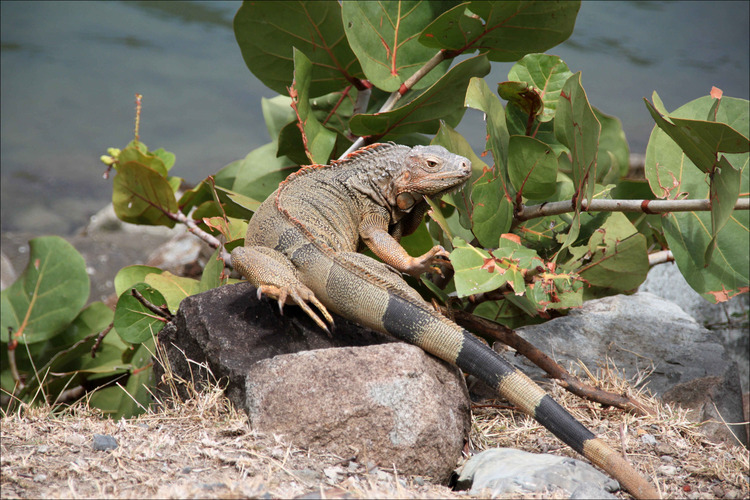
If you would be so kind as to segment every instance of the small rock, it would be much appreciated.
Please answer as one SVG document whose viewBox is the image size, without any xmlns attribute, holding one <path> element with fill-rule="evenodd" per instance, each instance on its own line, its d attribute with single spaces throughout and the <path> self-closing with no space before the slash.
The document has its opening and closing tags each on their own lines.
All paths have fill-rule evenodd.
<svg viewBox="0 0 750 500">
<path fill-rule="evenodd" d="M 470 495 L 481 495 L 488 488 L 492 497 L 508 494 L 519 496 L 530 493 L 545 493 L 559 488 L 575 498 L 615 499 L 610 493 L 619 489 L 618 483 L 595 469 L 590 465 L 575 459 L 551 455 L 530 453 L 514 449 L 490 449 L 476 455 L 468 460 L 461 469 L 456 488 L 469 489 Z"/>
<path fill-rule="evenodd" d="M 648 434 L 644 434 L 641 438 L 642 442 L 649 445 L 653 446 L 657 445 L 657 441 L 656 440 L 652 435 Z"/>
<path fill-rule="evenodd" d="M 715 486 L 712 486 L 712 491 L 713 495 L 717 498 L 723 498 L 725 494 L 724 490 L 721 486 L 717 485 L 713 485 Z"/>
<path fill-rule="evenodd" d="M 49 446 L 47 445 L 42 445 L 37 448 L 37 453 L 44 454 L 48 453 L 49 449 Z"/>
<path fill-rule="evenodd" d="M 115 438 L 109 435 L 93 434 L 93 442 L 92 446 L 94 450 L 99 451 L 113 450 L 117 448 L 118 444 Z"/>
<path fill-rule="evenodd" d="M 665 475 L 672 476 L 676 474 L 677 470 L 678 469 L 674 466 L 670 465 L 660 465 L 658 469 L 660 473 L 664 474 Z"/>
<path fill-rule="evenodd" d="M 657 454 L 662 455 L 674 456 L 678 454 L 677 453 L 676 451 L 673 447 L 666 443 L 660 443 L 656 446 L 656 450 Z"/>
<path fill-rule="evenodd" d="M 33 477 L 33 481 L 36 482 L 45 482 L 47 479 L 47 475 L 45 474 L 37 474 Z"/>
</svg>

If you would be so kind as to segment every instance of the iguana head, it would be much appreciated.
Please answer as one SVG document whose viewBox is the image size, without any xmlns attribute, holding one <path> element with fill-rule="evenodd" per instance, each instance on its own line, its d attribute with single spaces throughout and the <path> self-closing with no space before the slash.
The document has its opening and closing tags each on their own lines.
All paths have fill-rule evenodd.
<svg viewBox="0 0 750 500">
<path fill-rule="evenodd" d="M 408 151 L 399 171 L 391 179 L 391 195 L 395 201 L 395 205 L 401 210 L 407 211 L 422 200 L 424 196 L 436 198 L 461 188 L 471 175 L 471 162 L 466 158 L 452 153 L 441 146 L 423 146 L 419 145 L 413 147 Z"/>
</svg>

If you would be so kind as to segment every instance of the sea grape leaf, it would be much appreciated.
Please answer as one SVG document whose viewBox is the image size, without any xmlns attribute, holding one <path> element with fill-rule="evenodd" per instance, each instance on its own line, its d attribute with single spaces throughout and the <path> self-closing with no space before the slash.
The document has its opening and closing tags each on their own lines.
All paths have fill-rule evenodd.
<svg viewBox="0 0 750 500">
<path fill-rule="evenodd" d="M 436 51 L 419 43 L 418 36 L 425 27 L 447 8 L 453 6 L 457 2 L 419 0 L 421 1 L 344 1 L 342 5 L 342 15 L 346 36 L 369 81 L 382 90 L 393 92 L 399 90 L 402 84 L 435 55 Z M 418 89 L 430 86 L 445 72 L 450 64 L 450 59 L 442 62 L 412 87 Z"/>
<path fill-rule="evenodd" d="M 286 95 L 287 88 L 291 86 L 294 66 L 293 59 L 293 47 L 302 52 L 311 60 L 313 74 L 309 91 L 311 96 L 319 96 L 338 90 L 364 77 L 359 63 L 351 49 L 345 35 L 341 15 L 341 5 L 335 1 L 290 1 L 285 3 L 273 2 L 244 2 L 234 17 L 234 32 L 244 60 L 251 72 L 264 84 L 279 94 Z"/>
<path fill-rule="evenodd" d="M 593 232 L 585 246 L 569 248 L 573 258 L 560 268 L 574 271 L 591 286 L 584 288 L 584 298 L 588 299 L 635 290 L 645 279 L 649 269 L 646 241 L 645 236 L 639 233 L 623 213 L 613 212 L 607 217 L 603 224 L 598 224 L 599 228 Z"/>
<path fill-rule="evenodd" d="M 144 279 L 147 284 L 159 291 L 166 301 L 170 312 L 175 315 L 180 303 L 184 298 L 196 294 L 200 292 L 200 283 L 195 279 L 177 276 L 167 271 L 165 271 L 160 274 L 149 274 Z"/>
<path fill-rule="evenodd" d="M 489 88 L 484 80 L 480 78 L 472 78 L 466 91 L 465 98 L 465 106 L 484 112 L 487 125 L 487 148 L 492 154 L 495 163 L 493 167 L 493 177 L 500 175 L 503 185 L 507 185 L 507 154 L 509 135 L 505 119 L 505 112 L 499 99 Z"/>
<path fill-rule="evenodd" d="M 137 283 L 143 282 L 146 276 L 153 273 L 160 274 L 164 271 L 156 267 L 141 265 L 132 265 L 121 268 L 116 275 L 114 281 L 115 292 L 118 297 L 125 291 Z"/>
<path fill-rule="evenodd" d="M 135 289 L 142 294 L 145 299 L 155 306 L 159 307 L 167 304 L 166 300 L 159 291 L 146 283 L 138 283 L 121 294 L 116 305 L 113 324 L 118 335 L 127 343 L 136 344 L 144 342 L 156 335 L 165 326 L 165 320 L 146 307 L 131 294 L 131 290 Z"/>
<path fill-rule="evenodd" d="M 556 138 L 569 149 L 571 156 L 573 181 L 576 188 L 576 211 L 580 210 L 583 199 L 590 201 L 593 196 L 596 179 L 597 157 L 601 127 L 588 100 L 585 92 L 581 84 L 581 73 L 578 72 L 567 80 L 561 91 L 556 113 L 554 129 Z"/>
<path fill-rule="evenodd" d="M 271 142 L 252 150 L 243 160 L 238 160 L 235 181 L 232 187 L 232 191 L 250 199 L 258 201 L 258 205 L 270 195 L 286 177 L 296 169 L 297 165 L 285 157 L 276 157 L 277 142 Z"/>
<path fill-rule="evenodd" d="M 750 142 L 747 137 L 727 124 L 722 122 L 693 119 L 679 118 L 673 114 L 666 120 L 664 112 L 656 109 L 649 101 L 644 98 L 647 107 L 658 127 L 677 143 L 694 165 L 704 172 L 709 173 L 713 172 L 719 160 L 718 153 L 747 153 L 750 149 Z M 659 96 L 654 92 L 652 97 L 656 103 Z"/>
<path fill-rule="evenodd" d="M 438 130 L 442 119 L 451 126 L 457 125 L 464 111 L 464 97 L 471 77 L 482 77 L 490 71 L 489 61 L 483 54 L 463 61 L 455 66 L 421 94 L 410 102 L 389 112 L 370 114 L 359 114 L 354 116 L 350 122 L 351 132 L 357 135 L 381 137 L 387 135 L 394 137 L 411 133 L 435 134 Z"/>
<path fill-rule="evenodd" d="M 531 137 L 515 135 L 510 137 L 508 148 L 508 170 L 510 181 L 516 191 L 520 193 L 525 197 L 531 199 L 545 199 L 555 193 L 558 163 L 554 152 L 544 143 Z"/>
<path fill-rule="evenodd" d="M 661 219 L 664 233 L 670 249 L 681 272 L 689 284 L 708 301 L 713 303 L 725 301 L 738 294 L 747 292 L 750 285 L 750 263 L 747 257 L 750 252 L 750 239 L 748 233 L 750 226 L 750 213 L 745 210 L 732 210 L 722 228 L 712 237 L 712 214 L 705 212 L 672 212 Z M 646 152 L 645 174 L 652 191 L 658 198 L 673 199 L 707 199 L 711 194 L 710 177 L 697 168 L 676 142 L 658 125 L 652 132 Z M 723 97 L 716 111 L 716 122 L 725 124 L 746 138 L 750 130 L 750 114 L 747 100 L 728 97 Z M 666 120 L 702 120 L 714 109 L 715 100 L 705 95 L 684 105 L 668 115 L 664 115 Z M 728 163 L 740 172 L 738 193 L 750 193 L 750 171 L 748 167 L 749 153 L 722 153 Z M 731 196 L 717 190 L 714 195 L 720 197 L 713 204 L 733 205 Z M 724 183 L 721 177 L 717 182 Z"/>
<path fill-rule="evenodd" d="M 572 74 L 565 62 L 557 56 L 545 54 L 527 54 L 510 69 L 508 76 L 509 83 L 518 82 L 524 82 L 534 86 L 538 91 L 543 103 L 543 110 L 538 119 L 542 122 L 548 122 L 554 117 L 561 91 L 566 81 Z"/>
<path fill-rule="evenodd" d="M 297 112 L 302 134 L 302 139 L 307 156 L 312 164 L 327 164 L 336 139 L 336 133 L 325 128 L 312 113 L 309 101 L 309 91 L 312 80 L 312 63 L 302 52 L 295 48 L 293 52 L 295 65 L 294 72 L 294 82 L 290 91 Z"/>
<path fill-rule="evenodd" d="M 228 273 L 224 273 L 224 262 L 220 255 L 221 250 L 219 247 L 211 256 L 205 266 L 199 284 L 199 291 L 201 292 L 216 288 L 226 283 L 228 277 Z"/>
<path fill-rule="evenodd" d="M 172 228 L 176 222 L 165 214 L 167 213 L 177 213 L 178 207 L 173 189 L 163 175 L 152 169 L 140 163 L 132 161 L 119 164 L 117 173 L 113 181 L 113 193 L 112 200 L 116 215 L 123 221 L 136 224 L 151 225 L 162 225 Z"/>
<path fill-rule="evenodd" d="M 497 2 L 473 1 L 463 3 L 447 11 L 426 27 L 418 39 L 424 46 L 470 53 L 476 50 L 487 51 L 489 59 L 493 61 L 511 62 L 519 60 L 526 54 L 545 51 L 563 42 L 571 35 L 580 5 L 579 1 L 559 2 L 538 1 L 518 2 Z"/>
<path fill-rule="evenodd" d="M 513 218 L 513 203 L 505 192 L 499 179 L 493 179 L 486 182 L 481 181 L 484 177 L 474 185 L 472 192 L 472 202 L 473 206 L 472 217 L 472 231 L 483 247 L 492 248 L 496 246 L 501 235 L 509 231 Z"/>
<path fill-rule="evenodd" d="M 0 340 L 5 343 L 9 342 L 9 328 L 13 331 L 13 336 L 18 342 L 31 344 L 47 340 L 56 335 L 73 321 L 88 299 L 90 291 L 90 283 L 84 259 L 70 243 L 57 236 L 37 237 L 29 241 L 29 261 L 25 269 L 14 283 L 0 293 Z"/>
<path fill-rule="evenodd" d="M 466 157 L 471 163 L 472 175 L 459 192 L 447 195 L 441 199 L 455 206 L 459 213 L 461 225 L 466 229 L 471 229 L 471 193 L 474 183 L 481 177 L 488 167 L 474 152 L 466 139 L 446 123 L 442 122 L 439 131 L 430 143 L 436 145 L 441 145 L 453 153 Z"/>
</svg>

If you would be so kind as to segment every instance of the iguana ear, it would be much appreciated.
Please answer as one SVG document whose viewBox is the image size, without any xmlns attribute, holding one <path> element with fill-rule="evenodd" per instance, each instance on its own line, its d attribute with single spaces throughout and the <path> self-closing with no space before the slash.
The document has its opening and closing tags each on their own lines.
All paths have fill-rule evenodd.
<svg viewBox="0 0 750 500">
<path fill-rule="evenodd" d="M 412 193 L 404 192 L 397 195 L 396 202 L 397 205 L 400 210 L 407 212 L 412 209 L 419 200 L 416 199 Z"/>
</svg>

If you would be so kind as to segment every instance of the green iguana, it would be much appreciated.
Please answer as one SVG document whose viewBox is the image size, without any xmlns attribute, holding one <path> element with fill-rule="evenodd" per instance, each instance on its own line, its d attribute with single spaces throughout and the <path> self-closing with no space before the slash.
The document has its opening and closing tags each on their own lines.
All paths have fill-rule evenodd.
<svg viewBox="0 0 750 500">
<path fill-rule="evenodd" d="M 285 303 L 297 303 L 322 328 L 327 330 L 326 324 L 308 304 L 313 304 L 329 324 L 334 324 L 329 310 L 362 325 L 409 342 L 481 379 L 575 450 L 609 473 L 637 498 L 656 498 L 659 494 L 625 459 L 590 432 L 525 375 L 473 335 L 434 310 L 401 276 L 402 272 L 415 277 L 447 261 L 447 252 L 439 245 L 419 257 L 411 257 L 399 243 L 400 238 L 416 230 L 428 208 L 425 197 L 437 197 L 462 187 L 472 174 L 470 161 L 439 146 L 405 146 L 388 143 L 365 147 L 330 165 L 309 165 L 289 176 L 259 208 L 250 220 L 244 246 L 232 251 L 232 265 L 263 293 L 277 299 L 281 310 Z M 357 252 L 363 243 L 381 259 L 382 263 Z"/>
</svg>

